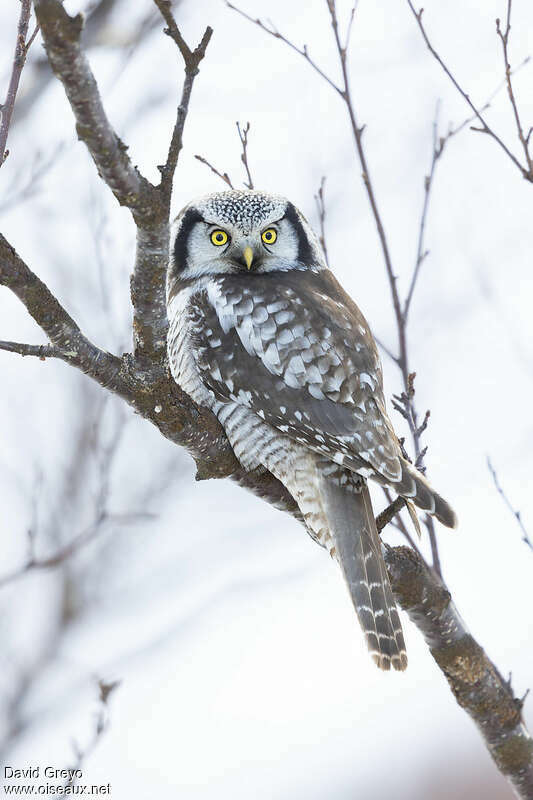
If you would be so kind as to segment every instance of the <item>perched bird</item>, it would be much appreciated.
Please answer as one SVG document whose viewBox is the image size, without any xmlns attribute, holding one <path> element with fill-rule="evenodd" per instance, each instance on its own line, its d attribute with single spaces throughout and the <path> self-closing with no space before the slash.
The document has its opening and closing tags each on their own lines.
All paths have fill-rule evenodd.
<svg viewBox="0 0 533 800">
<path fill-rule="evenodd" d="M 339 561 L 372 657 L 379 668 L 404 670 L 407 664 L 403 634 L 385 565 L 366 480 L 372 478 L 436 517 L 446 526 L 454 527 L 457 519 L 449 504 L 430 487 L 424 476 L 405 460 L 385 408 L 380 360 L 367 321 L 327 267 L 318 240 L 303 215 L 285 198 L 259 191 L 224 191 L 192 202 L 181 211 L 175 223 L 167 280 L 168 350 L 171 373 L 178 384 L 197 404 L 211 409 L 220 421 L 240 463 L 247 470 L 267 469 L 283 484 L 297 502 L 309 534 Z"/>
</svg>

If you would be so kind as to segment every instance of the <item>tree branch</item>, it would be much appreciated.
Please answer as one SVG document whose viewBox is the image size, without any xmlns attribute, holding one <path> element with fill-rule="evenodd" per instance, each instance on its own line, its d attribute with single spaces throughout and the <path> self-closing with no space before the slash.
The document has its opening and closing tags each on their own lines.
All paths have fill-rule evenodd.
<svg viewBox="0 0 533 800">
<path fill-rule="evenodd" d="M 290 48 L 296 52 L 305 59 L 312 68 L 337 92 L 342 95 L 342 90 L 319 66 L 310 56 L 308 52 L 307 45 L 304 44 L 302 48 L 300 48 L 284 36 L 273 25 L 270 28 L 258 18 L 253 18 L 245 12 L 226 0 L 227 7 L 234 11 L 244 18 L 260 27 L 264 32 L 277 39 L 283 42 Z"/>
<path fill-rule="evenodd" d="M 511 27 L 511 22 L 512 0 L 507 0 L 507 4 L 506 27 L 504 33 L 501 28 L 500 19 L 496 19 L 496 28 L 497 34 L 501 41 L 504 61 L 505 73 L 505 78 L 508 94 L 514 117 L 519 140 L 522 146 L 529 174 L 529 179 L 533 180 L 533 162 L 529 147 L 529 141 L 531 133 L 531 128 L 526 137 L 518 109 L 511 78 L 512 72 L 508 55 L 508 44 Z"/>
<path fill-rule="evenodd" d="M 240 141 L 242 146 L 241 161 L 243 164 L 246 172 L 247 180 L 243 183 L 248 189 L 253 190 L 254 186 L 248 162 L 248 136 L 250 129 L 250 122 L 247 122 L 245 126 L 241 129 L 240 123 L 238 121 L 236 125 Z"/>
<path fill-rule="evenodd" d="M 10 289 L 21 301 L 35 320 L 47 335 L 55 348 L 54 357 L 61 357 L 95 379 L 103 386 L 114 390 L 117 385 L 117 374 L 120 368 L 120 360 L 108 353 L 99 349 L 84 336 L 77 325 L 52 294 L 48 288 L 26 265 L 4 237 L 0 233 L 0 283 Z"/>
<path fill-rule="evenodd" d="M 523 722 L 521 714 L 523 702 L 514 696 L 509 682 L 505 681 L 479 644 L 472 637 L 461 618 L 447 589 L 433 571 L 426 566 L 418 554 L 406 547 L 388 548 L 385 556 L 395 597 L 422 634 L 438 666 L 444 674 L 457 701 L 475 723 L 499 771 L 511 781 L 519 797 L 530 800 L 533 796 L 533 742 Z"/>
<path fill-rule="evenodd" d="M 234 188 L 233 184 L 227 172 L 222 173 L 217 169 L 204 157 L 200 155 L 194 155 L 195 159 L 206 166 L 218 177 L 232 189 Z"/>
<path fill-rule="evenodd" d="M 297 506 L 285 487 L 269 474 L 246 473 L 238 465 L 222 428 L 212 413 L 195 406 L 168 375 L 162 355 L 164 348 L 164 299 L 162 278 L 168 253 L 168 174 L 175 168 L 183 130 L 179 111 L 160 186 L 154 188 L 131 164 L 125 150 L 108 123 L 90 70 L 79 45 L 81 18 L 70 19 L 58 0 L 36 0 L 48 55 L 64 85 L 78 123 L 79 135 L 86 143 L 100 173 L 122 203 L 130 208 L 139 229 L 136 272 L 132 293 L 138 319 L 136 352 L 119 358 L 96 348 L 84 335 L 46 286 L 32 273 L 4 238 L 0 236 L 0 281 L 19 297 L 55 347 L 68 354 L 68 361 L 123 398 L 173 442 L 186 447 L 195 457 L 198 467 L 197 478 L 231 475 L 238 483 L 301 520 Z M 414 552 L 402 548 L 388 549 L 387 556 L 393 586 L 399 601 L 425 635 L 436 661 L 445 673 L 459 702 L 478 723 L 499 768 L 524 792 L 531 788 L 531 741 L 521 724 L 519 705 L 493 665 L 467 633 L 442 583 Z M 358 127 L 349 90 L 345 49 L 340 43 L 334 1 L 327 0 L 343 73 L 344 89 L 337 87 L 311 60 L 306 51 L 291 45 L 345 99 L 369 197 L 388 269 L 392 295 L 400 304 L 385 236 L 368 173 L 362 142 L 362 128 Z M 377 518 L 380 528 L 395 515 L 404 501 L 397 500 Z M 184 43 L 168 21 L 167 25 L 186 63 L 192 51 L 183 51 Z M 405 374 L 405 393 L 415 393 L 406 358 L 401 367 Z M 414 433 L 421 434 L 426 424 L 418 425 L 414 414 L 410 414 Z M 148 313 L 159 319 L 158 326 L 149 328 Z M 165 3 L 155 0 L 166 20 Z M 188 103 L 186 74 L 184 115 Z M 265 28 L 271 35 L 286 41 L 280 34 Z"/>
<path fill-rule="evenodd" d="M 521 518 L 521 512 L 515 509 L 507 497 L 500 484 L 496 471 L 491 462 L 490 458 L 487 458 L 487 464 L 497 491 L 502 498 L 505 504 L 516 520 L 522 533 L 522 541 L 533 551 L 533 541 L 530 539 L 529 534 Z"/>
<path fill-rule="evenodd" d="M 44 361 L 47 358 L 55 358 L 62 359 L 68 362 L 69 358 L 69 354 L 54 346 L 50 345 L 34 345 L 9 341 L 0 341 L 0 350 L 17 353 L 23 356 L 34 356 Z"/>
<path fill-rule="evenodd" d="M 322 176 L 319 188 L 317 192 L 314 196 L 315 203 L 317 210 L 319 220 L 320 232 L 319 240 L 323 250 L 326 263 L 329 266 L 326 238 L 325 231 L 326 211 L 324 191 L 325 187 L 326 177 Z"/>
<path fill-rule="evenodd" d="M 163 366 L 166 358 L 166 335 L 167 329 L 165 291 L 165 279 L 168 257 L 170 197 L 173 177 L 182 143 L 183 133 L 193 83 L 212 33 L 208 27 L 198 47 L 193 51 L 186 45 L 173 19 L 169 4 L 161 0 L 155 2 L 169 26 L 170 34 L 179 47 L 185 62 L 185 78 L 175 124 L 165 165 L 161 169 L 161 184 L 154 187 L 132 164 L 127 153 L 127 148 L 114 131 L 106 115 L 95 80 L 80 43 L 83 20 L 81 14 L 71 19 L 59 0 L 35 0 L 36 12 L 41 29 L 48 58 L 54 72 L 61 81 L 75 117 L 78 136 L 86 145 L 101 177 L 113 192 L 119 203 L 129 208 L 137 225 L 137 253 L 131 289 L 134 312 L 134 348 L 136 357 Z"/>
<path fill-rule="evenodd" d="M 407 0 L 410 9 L 417 22 L 419 28 L 425 43 L 428 49 L 470 108 L 482 127 L 473 129 L 489 135 L 505 153 L 512 162 L 520 171 L 523 177 L 528 181 L 533 183 L 533 170 L 529 157 L 527 160 L 527 167 L 524 167 L 502 140 L 488 124 L 482 113 L 471 100 L 468 94 L 461 86 L 430 41 L 422 21 L 422 17 L 424 9 L 416 10 L 411 0 Z M 508 0 L 508 20 L 510 16 L 510 4 Z M 507 60 L 506 43 L 505 45 L 504 55 Z M 508 87 L 510 83 L 510 79 L 508 79 Z M 497 34 L 501 35 L 499 29 Z M 506 60 L 506 70 L 508 65 Z"/>
<path fill-rule="evenodd" d="M 2 166 L 9 153 L 6 149 L 8 135 L 13 111 L 18 90 L 21 75 L 28 51 L 37 34 L 37 28 L 33 33 L 27 43 L 26 40 L 31 12 L 31 0 L 21 0 L 21 7 L 18 25 L 15 50 L 12 69 L 5 103 L 0 108 L 1 117 L 0 128 L 0 167 Z"/>
<path fill-rule="evenodd" d="M 35 0 L 35 10 L 41 29 L 48 60 L 53 71 L 62 83 L 75 118 L 78 138 L 85 143 L 101 177 L 113 192 L 119 203 L 131 209 L 139 220 L 151 219 L 154 213 L 148 201 L 150 184 L 131 163 L 126 148 L 114 131 L 105 113 L 96 82 L 81 46 L 80 41 L 84 17 L 80 14 L 70 17 L 59 0 Z"/>
<path fill-rule="evenodd" d="M 185 78 L 183 86 L 181 100 L 178 106 L 176 122 L 173 131 L 165 165 L 159 168 L 162 176 L 160 187 L 163 196 L 169 207 L 171 195 L 173 178 L 181 149 L 183 145 L 183 132 L 188 110 L 194 80 L 199 71 L 199 64 L 203 59 L 213 32 L 211 28 L 207 26 L 201 41 L 194 51 L 191 51 L 183 38 L 173 17 L 169 0 L 153 0 L 168 26 L 165 31 L 175 42 L 183 58 L 185 69 Z"/>
</svg>

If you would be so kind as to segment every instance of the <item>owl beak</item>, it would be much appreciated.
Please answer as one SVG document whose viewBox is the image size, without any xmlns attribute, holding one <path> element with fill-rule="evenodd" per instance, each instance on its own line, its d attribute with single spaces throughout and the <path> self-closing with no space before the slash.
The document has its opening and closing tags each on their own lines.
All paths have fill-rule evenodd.
<svg viewBox="0 0 533 800">
<path fill-rule="evenodd" d="M 245 247 L 245 248 L 243 252 L 243 256 L 247 269 L 250 270 L 253 261 L 254 255 L 252 248 L 249 246 Z"/>
</svg>

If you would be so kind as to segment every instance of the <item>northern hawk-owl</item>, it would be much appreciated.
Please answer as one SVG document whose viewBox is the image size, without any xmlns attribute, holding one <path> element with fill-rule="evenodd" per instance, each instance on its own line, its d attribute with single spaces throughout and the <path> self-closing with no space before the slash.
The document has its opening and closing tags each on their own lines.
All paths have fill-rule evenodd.
<svg viewBox="0 0 533 800">
<path fill-rule="evenodd" d="M 373 660 L 380 668 L 404 670 L 407 664 L 403 634 L 387 574 L 366 481 L 369 477 L 413 502 L 451 528 L 456 524 L 455 514 L 446 501 L 431 488 L 423 475 L 405 460 L 385 408 L 380 360 L 367 321 L 327 267 L 318 240 L 303 215 L 285 198 L 259 191 L 224 191 L 190 203 L 176 219 L 167 279 L 168 349 L 172 377 L 197 404 L 211 409 L 220 421 L 240 463 L 247 470 L 266 469 L 279 479 L 297 502 L 309 534 L 339 561 Z"/>
</svg>

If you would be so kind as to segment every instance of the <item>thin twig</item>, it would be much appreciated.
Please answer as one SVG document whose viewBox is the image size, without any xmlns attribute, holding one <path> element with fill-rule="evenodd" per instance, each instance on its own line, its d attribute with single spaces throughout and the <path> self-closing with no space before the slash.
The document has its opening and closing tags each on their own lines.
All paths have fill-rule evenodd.
<svg viewBox="0 0 533 800">
<path fill-rule="evenodd" d="M 241 161 L 244 165 L 247 177 L 247 181 L 244 181 L 244 184 L 248 189 L 253 190 L 254 186 L 248 163 L 248 136 L 250 129 L 250 122 L 247 122 L 245 126 L 241 129 L 240 123 L 236 121 L 236 125 L 240 141 L 242 146 Z"/>
<path fill-rule="evenodd" d="M 356 0 L 351 10 L 346 32 L 344 50 L 348 51 L 350 44 L 353 25 L 354 20 L 358 5 L 358 0 Z"/>
<path fill-rule="evenodd" d="M 10 185 L 4 188 L 0 205 L 0 213 L 7 210 L 12 210 L 16 205 L 37 194 L 40 189 L 43 178 L 57 162 L 58 158 L 64 151 L 64 144 L 61 143 L 52 149 L 45 155 L 38 150 L 30 164 L 25 165 L 30 169 L 18 170 Z"/>
<path fill-rule="evenodd" d="M 0 168 L 10 152 L 6 150 L 8 134 L 21 75 L 26 59 L 27 53 L 35 36 L 35 32 L 27 43 L 26 41 L 32 4 L 30 0 L 22 0 L 17 32 L 17 36 L 12 70 L 5 102 L 0 108 L 1 115 L 0 130 Z"/>
<path fill-rule="evenodd" d="M 415 541 L 410 534 L 402 518 L 399 513 L 406 505 L 405 499 L 399 496 L 393 500 L 389 488 L 382 487 L 385 497 L 390 505 L 376 517 L 376 524 L 379 533 L 389 522 L 394 522 L 394 524 L 402 534 L 410 546 L 422 557 L 422 555 Z"/>
<path fill-rule="evenodd" d="M 320 232 L 319 238 L 325 258 L 327 264 L 329 265 L 328 253 L 327 248 L 325 232 L 326 211 L 324 190 L 325 188 L 326 176 L 322 176 L 319 188 L 317 192 L 314 196 L 316 206 L 319 220 Z"/>
<path fill-rule="evenodd" d="M 409 310 L 415 288 L 420 272 L 422 264 L 429 254 L 429 250 L 425 249 L 424 238 L 431 191 L 436 167 L 437 163 L 441 156 L 448 138 L 453 135 L 449 130 L 447 137 L 439 137 L 438 132 L 438 124 L 439 104 L 437 104 L 432 130 L 433 134 L 432 139 L 432 155 L 429 173 L 424 177 L 424 198 L 422 211 L 420 221 L 415 265 L 403 309 L 403 318 L 404 324 L 406 324 Z"/>
<path fill-rule="evenodd" d="M 518 137 L 522 146 L 531 179 L 533 180 L 533 162 L 529 147 L 529 141 L 531 133 L 531 128 L 527 135 L 525 134 L 518 109 L 511 78 L 512 73 L 508 55 L 508 48 L 509 36 L 511 28 L 511 22 L 512 0 L 507 0 L 507 6 L 506 27 L 504 32 L 501 28 L 500 18 L 496 19 L 496 28 L 497 34 L 501 41 L 504 61 L 506 86 L 516 125 Z"/>
<path fill-rule="evenodd" d="M 487 134 L 495 141 L 521 173 L 526 180 L 533 182 L 533 173 L 528 161 L 528 166 L 526 169 L 491 127 L 490 127 L 482 113 L 471 100 L 467 92 L 464 90 L 433 46 L 430 41 L 422 21 L 422 17 L 424 9 L 416 10 L 411 0 L 407 0 L 410 9 L 417 22 L 419 28 L 427 48 L 439 64 L 452 83 L 468 105 L 481 125 L 481 128 L 471 128 L 474 130 Z"/>
<path fill-rule="evenodd" d="M 57 358 L 69 361 L 70 357 L 75 357 L 76 353 L 72 351 L 68 353 L 59 348 L 52 345 L 34 345 L 9 341 L 0 341 L 0 349 L 8 352 L 17 353 L 23 356 L 34 356 L 44 361 L 47 358 Z"/>
<path fill-rule="evenodd" d="M 71 741 L 75 759 L 73 764 L 70 764 L 66 769 L 68 777 L 64 786 L 65 789 L 72 788 L 76 783 L 81 772 L 81 768 L 88 757 L 94 751 L 102 737 L 108 728 L 110 723 L 109 716 L 109 699 L 111 695 L 120 685 L 121 681 L 106 682 L 101 679 L 97 681 L 99 696 L 99 708 L 96 716 L 94 728 L 91 738 L 86 745 L 82 747 L 75 740 Z"/>
<path fill-rule="evenodd" d="M 129 525 L 148 520 L 154 519 L 155 515 L 141 507 L 136 510 L 123 513 L 113 513 L 109 510 L 112 482 L 112 472 L 125 430 L 125 416 L 121 416 L 108 442 L 103 442 L 101 427 L 103 416 L 101 412 L 95 415 L 94 424 L 90 438 L 84 442 L 87 451 L 93 454 L 97 462 L 98 472 L 98 483 L 96 495 L 93 502 L 93 518 L 90 524 L 66 543 L 59 545 L 51 555 L 38 557 L 35 550 L 37 535 L 37 524 L 33 521 L 28 534 L 28 554 L 24 564 L 12 572 L 0 578 L 0 588 L 33 572 L 54 569 L 61 566 L 99 536 L 111 525 Z"/>
<path fill-rule="evenodd" d="M 283 35 L 269 22 L 270 28 L 258 18 L 254 18 L 232 4 L 226 0 L 227 7 L 236 12 L 249 21 L 259 26 L 265 32 L 271 36 L 284 42 L 289 47 L 303 57 L 316 72 L 337 92 L 342 95 L 342 90 L 318 65 L 310 56 L 308 52 L 307 45 L 304 44 L 301 49 Z"/>
<path fill-rule="evenodd" d="M 31 46 L 40 30 L 40 25 L 37 23 L 25 46 L 26 51 L 26 55 Z"/>
<path fill-rule="evenodd" d="M 520 528 L 522 535 L 522 541 L 533 551 L 533 543 L 523 522 L 521 516 L 521 512 L 515 509 L 507 497 L 499 482 L 496 472 L 489 457 L 487 457 L 487 465 L 492 477 L 496 489 L 502 498 L 505 504 L 516 520 Z"/>
<path fill-rule="evenodd" d="M 161 190 L 164 196 L 170 201 L 173 178 L 179 155 L 183 145 L 183 132 L 188 110 L 194 79 L 198 73 L 200 63 L 203 59 L 213 32 L 212 28 L 207 27 L 200 42 L 195 49 L 191 50 L 183 38 L 173 16 L 170 0 L 153 0 L 159 10 L 167 25 L 165 32 L 176 44 L 183 58 L 185 71 L 185 78 L 180 102 L 178 106 L 177 115 L 165 164 L 159 168 L 161 173 Z"/>
<path fill-rule="evenodd" d="M 200 155 L 193 156 L 201 163 L 208 167 L 213 173 L 223 181 L 232 189 L 234 189 L 233 184 L 227 172 L 222 173 L 218 170 L 204 157 Z"/>
<path fill-rule="evenodd" d="M 387 345 L 385 345 L 381 339 L 374 333 L 373 335 L 375 340 L 378 345 L 391 360 L 397 364 L 398 364 L 398 358 Z"/>
</svg>

